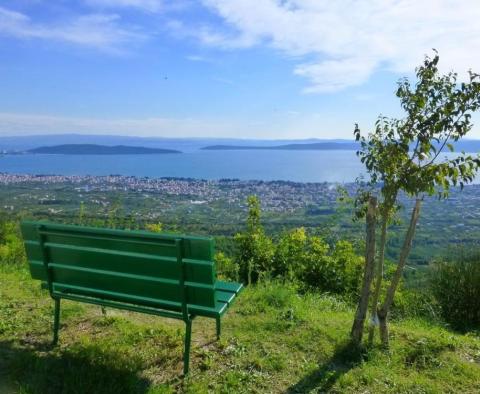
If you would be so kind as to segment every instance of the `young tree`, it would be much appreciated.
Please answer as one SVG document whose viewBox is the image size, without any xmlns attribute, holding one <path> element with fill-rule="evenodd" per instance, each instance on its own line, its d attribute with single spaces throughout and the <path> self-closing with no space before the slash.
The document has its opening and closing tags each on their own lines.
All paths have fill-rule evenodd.
<svg viewBox="0 0 480 394">
<path fill-rule="evenodd" d="M 376 246 L 375 237 L 376 227 L 375 229 L 376 221 L 377 199 L 373 197 L 369 197 L 368 206 L 366 214 L 366 244 L 365 263 L 362 287 L 360 293 L 360 297 L 355 316 L 351 332 L 351 337 L 356 343 L 360 343 L 362 339 L 364 327 L 364 323 L 367 315 L 369 301 L 371 294 L 371 284 L 373 279 L 375 267 L 375 250 Z"/>
<path fill-rule="evenodd" d="M 236 234 L 234 238 L 237 248 L 236 261 L 239 266 L 239 271 L 240 279 L 245 283 L 249 284 L 257 282 L 260 276 L 269 272 L 271 269 L 274 252 L 274 246 L 272 241 L 265 233 L 260 220 L 261 211 L 260 206 L 260 199 L 256 196 L 249 196 L 247 200 L 248 208 L 247 227 L 245 232 Z"/>
<path fill-rule="evenodd" d="M 472 129 L 471 114 L 480 107 L 480 75 L 470 71 L 468 82 L 458 82 L 456 73 L 440 74 L 438 68 L 439 55 L 436 51 L 433 59 L 427 56 L 423 64 L 416 69 L 417 82 L 413 86 L 406 78 L 399 81 L 396 94 L 406 115 L 402 120 L 380 116 L 376 122 L 374 131 L 365 138 L 356 124 L 354 133 L 356 140 L 360 142 L 360 149 L 357 154 L 365 165 L 369 176 L 366 189 L 359 194 L 359 200 L 365 201 L 365 197 L 374 194 L 379 190 L 379 205 L 378 210 L 381 228 L 375 274 L 375 285 L 371 302 L 372 322 L 378 322 L 382 343 L 388 347 L 388 317 L 391 305 L 409 255 L 424 195 L 438 194 L 439 198 L 446 198 L 451 186 L 462 186 L 472 181 L 480 165 L 480 158 L 462 153 L 453 157 L 439 157 L 444 150 L 454 151 L 453 143 L 465 136 Z M 387 240 L 389 223 L 399 209 L 398 196 L 402 191 L 416 200 L 395 273 L 388 287 L 382 305 L 379 304 L 382 288 L 385 248 Z M 373 340 L 375 324 L 371 326 L 370 340 Z M 358 334 L 353 338 L 357 340 L 362 337 Z"/>
</svg>

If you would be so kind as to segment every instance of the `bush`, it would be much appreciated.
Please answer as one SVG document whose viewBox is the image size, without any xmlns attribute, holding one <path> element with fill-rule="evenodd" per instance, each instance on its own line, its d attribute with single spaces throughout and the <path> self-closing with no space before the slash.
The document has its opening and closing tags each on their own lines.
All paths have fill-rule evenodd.
<svg viewBox="0 0 480 394">
<path fill-rule="evenodd" d="M 247 201 L 248 207 L 247 228 L 245 232 L 236 234 L 234 238 L 236 246 L 236 260 L 238 264 L 240 280 L 248 284 L 255 283 L 260 279 L 262 275 L 268 275 L 272 268 L 272 260 L 274 253 L 274 246 L 272 241 L 265 233 L 263 227 L 260 222 L 260 200 L 255 196 L 250 196 Z"/>
<path fill-rule="evenodd" d="M 331 249 L 325 241 L 319 237 L 312 236 L 307 239 L 307 244 L 301 271 L 297 273 L 299 279 L 303 285 L 311 289 L 317 289 L 324 292 L 339 294 L 356 295 L 360 284 L 361 274 L 363 263 L 363 259 L 355 254 L 353 248 L 352 244 L 346 241 L 340 241 Z"/>
<path fill-rule="evenodd" d="M 480 253 L 468 255 L 461 255 L 454 261 L 448 261 L 436 263 L 433 269 L 430 285 L 433 294 L 439 305 L 443 319 L 453 327 L 462 330 L 480 327 Z"/>
<path fill-rule="evenodd" d="M 272 260 L 274 252 L 274 246 L 272 240 L 262 232 L 255 232 L 257 233 L 243 234 L 236 234 L 234 239 L 237 247 L 237 256 L 236 261 L 238 262 L 240 279 L 245 283 L 249 284 L 256 283 L 262 277 L 268 276 L 272 268 Z"/>
<path fill-rule="evenodd" d="M 338 241 L 332 248 L 321 236 L 309 235 L 303 227 L 284 232 L 276 243 L 266 235 L 260 221 L 260 203 L 257 197 L 249 197 L 248 206 L 247 228 L 245 232 L 237 234 L 234 238 L 237 252 L 235 258 L 238 267 L 239 279 L 248 284 L 255 283 L 261 279 L 273 279 L 297 284 L 305 290 L 319 290 L 323 292 L 353 296 L 357 295 L 363 270 L 363 258 L 356 255 L 353 245 L 346 241 Z M 235 268 L 234 264 L 230 262 L 222 254 L 219 261 L 222 266 Z M 222 268 L 225 273 L 229 270 Z"/>
<path fill-rule="evenodd" d="M 441 313 L 440 313 L 438 304 L 429 289 L 416 289 L 414 290 L 401 287 L 396 292 L 392 308 L 392 319 L 405 318 L 424 318 L 430 321 L 439 321 Z"/>
<path fill-rule="evenodd" d="M 271 275 L 276 278 L 291 282 L 296 282 L 305 289 L 313 289 L 331 293 L 353 295 L 357 294 L 359 286 L 364 259 L 356 255 L 351 243 L 344 241 L 338 241 L 332 249 L 321 237 L 308 235 L 304 228 L 297 228 L 283 234 L 275 248 L 275 253 L 273 257 Z"/>
<path fill-rule="evenodd" d="M 218 276 L 222 279 L 237 281 L 239 280 L 239 266 L 232 259 L 228 257 L 222 252 L 218 252 L 215 256 L 216 267 Z"/>
<path fill-rule="evenodd" d="M 26 262 L 26 258 L 24 246 L 22 241 L 17 223 L 13 222 L 0 222 L 0 264 L 5 265 L 5 264 L 12 265 L 20 265 Z"/>
</svg>

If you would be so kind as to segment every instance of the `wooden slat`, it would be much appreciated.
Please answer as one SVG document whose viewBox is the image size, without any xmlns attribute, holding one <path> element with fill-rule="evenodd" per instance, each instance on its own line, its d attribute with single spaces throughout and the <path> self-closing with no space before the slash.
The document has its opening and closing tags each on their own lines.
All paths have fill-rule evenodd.
<svg viewBox="0 0 480 394">
<path fill-rule="evenodd" d="M 68 285 L 87 288 L 92 288 L 104 291 L 170 301 L 175 302 L 181 302 L 182 298 L 178 280 L 151 277 L 147 276 L 135 275 L 128 274 L 112 271 L 99 270 L 52 263 L 48 265 L 52 268 L 53 280 L 60 285 Z M 213 307 L 212 296 L 214 290 L 213 286 L 194 282 L 185 282 L 187 303 L 195 304 L 200 306 Z"/>
<path fill-rule="evenodd" d="M 232 303 L 236 296 L 236 293 L 220 291 L 217 290 L 216 293 L 217 301 L 223 302 L 229 304 L 229 305 Z"/>
<path fill-rule="evenodd" d="M 180 269 L 176 263 L 176 259 L 168 256 L 161 256 L 143 253 L 134 253 L 123 251 L 93 248 L 84 246 L 76 246 L 64 244 L 59 244 L 47 242 L 45 245 L 48 249 L 51 261 L 60 264 L 102 270 L 114 271 L 136 275 L 142 275 L 168 279 L 178 279 L 180 274 Z"/>
<path fill-rule="evenodd" d="M 159 309 L 151 307 L 143 307 L 136 304 L 128 304 L 120 302 L 86 296 L 82 296 L 78 295 L 62 293 L 54 293 L 62 298 L 81 302 L 110 307 L 132 311 L 137 312 L 178 319 L 183 319 L 183 315 L 180 313 L 163 309 Z"/>
<path fill-rule="evenodd" d="M 215 289 L 218 290 L 226 292 L 232 292 L 236 294 L 238 294 L 243 288 L 243 284 L 234 282 L 232 282 L 216 281 L 215 285 Z"/>
<path fill-rule="evenodd" d="M 217 301 L 215 293 L 216 275 L 215 271 L 213 242 L 212 238 L 186 236 L 174 234 L 161 234 L 138 231 L 127 231 L 37 222 L 22 222 L 21 226 L 31 273 L 33 278 L 46 281 L 47 277 L 39 237 L 41 232 L 50 272 L 57 287 L 69 288 L 70 292 L 90 290 L 99 294 L 114 294 L 114 297 L 135 297 L 146 302 L 168 302 L 179 303 L 183 298 L 190 307 L 209 314 L 224 308 Z M 181 246 L 181 264 L 177 259 L 177 244 Z M 184 272 L 184 286 L 180 286 L 181 272 Z"/>
<path fill-rule="evenodd" d="M 95 235 L 98 243 L 106 242 L 113 239 L 118 241 L 111 245 L 112 249 L 131 251 L 150 252 L 149 248 L 158 248 L 151 251 L 158 252 L 159 245 L 166 242 L 170 243 L 179 238 L 183 239 L 184 246 L 183 257 L 201 260 L 212 261 L 214 257 L 214 242 L 213 238 L 207 237 L 202 237 L 163 233 L 155 233 L 143 231 L 131 231 L 59 224 L 46 222 L 26 221 L 22 221 L 21 225 L 21 229 L 24 240 L 29 241 L 38 241 L 38 236 L 37 227 L 42 224 L 46 230 L 54 232 L 68 234 L 71 238 L 74 234 L 78 234 L 77 240 L 80 244 L 82 236 L 91 236 Z M 145 242 L 152 245 L 145 245 L 139 244 L 137 249 L 133 250 L 131 245 L 127 247 L 124 242 L 128 240 L 139 242 Z M 54 242 L 55 237 L 53 234 L 51 238 L 46 237 Z M 71 244 L 73 242 L 58 242 Z M 93 246 L 90 243 L 85 246 Z"/>
<path fill-rule="evenodd" d="M 119 293 L 112 291 L 101 290 L 96 288 L 62 284 L 54 282 L 53 284 L 54 292 L 61 297 L 65 294 L 90 296 L 114 301 L 125 302 L 159 308 L 165 308 L 172 310 L 180 311 L 182 305 L 178 302 L 174 302 L 148 297 Z"/>
<path fill-rule="evenodd" d="M 151 275 L 157 277 L 172 279 L 178 279 L 180 276 L 180 268 L 177 263 L 176 258 L 168 256 L 164 256 L 153 254 L 126 252 L 108 249 L 102 249 L 80 246 L 82 247 L 47 242 L 44 246 L 48 248 L 51 261 L 59 262 L 63 264 L 82 266 L 88 268 L 93 268 L 109 270 L 141 275 Z M 202 261 L 190 259 L 183 259 L 185 266 L 185 273 L 187 281 L 210 284 L 214 284 L 213 266 L 213 262 L 209 261 Z"/>
<path fill-rule="evenodd" d="M 211 317 L 219 317 L 225 313 L 228 308 L 228 304 L 223 302 L 217 301 L 215 305 L 216 306 L 212 308 L 197 306 L 199 305 L 189 305 L 189 312 L 196 315 L 200 316 Z"/>
</svg>

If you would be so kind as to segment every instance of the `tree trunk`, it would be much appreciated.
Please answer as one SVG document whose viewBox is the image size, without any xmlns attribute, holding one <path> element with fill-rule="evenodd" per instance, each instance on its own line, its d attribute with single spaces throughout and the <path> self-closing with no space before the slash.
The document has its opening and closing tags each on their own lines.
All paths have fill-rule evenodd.
<svg viewBox="0 0 480 394">
<path fill-rule="evenodd" d="M 354 342 L 358 344 L 361 342 L 364 328 L 364 323 L 366 318 L 371 290 L 371 285 L 373 278 L 375 263 L 375 241 L 376 221 L 377 199 L 374 197 L 370 197 L 368 207 L 366 218 L 366 245 L 365 266 L 364 275 L 361 293 L 352 328 L 351 332 L 351 336 Z"/>
<path fill-rule="evenodd" d="M 421 200 L 417 198 L 412 214 L 408 230 L 405 237 L 396 271 L 388 289 L 384 303 L 378 312 L 380 333 L 382 343 L 385 347 L 389 347 L 388 328 L 388 313 L 393 302 L 394 296 L 402 275 L 408 257 L 411 250 L 412 243 L 415 233 L 416 227 L 420 212 L 421 204 Z"/>
<path fill-rule="evenodd" d="M 371 307 L 371 320 L 369 328 L 369 343 L 372 344 L 374 339 L 375 329 L 378 323 L 378 315 L 377 311 L 383 277 L 386 240 L 388 220 L 388 213 L 389 211 L 385 208 L 382 219 L 382 223 L 380 241 L 380 247 L 377 264 L 376 271 L 376 280 Z"/>
<path fill-rule="evenodd" d="M 379 329 L 380 333 L 380 337 L 382 344 L 385 348 L 389 348 L 389 336 L 387 320 L 387 313 L 383 309 L 379 309 L 378 312 Z"/>
</svg>

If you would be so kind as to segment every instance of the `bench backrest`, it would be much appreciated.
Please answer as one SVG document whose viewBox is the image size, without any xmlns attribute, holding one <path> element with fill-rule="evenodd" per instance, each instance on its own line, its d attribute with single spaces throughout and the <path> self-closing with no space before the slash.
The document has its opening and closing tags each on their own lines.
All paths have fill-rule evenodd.
<svg viewBox="0 0 480 394">
<path fill-rule="evenodd" d="M 181 311 L 185 304 L 210 308 L 215 306 L 215 286 L 216 276 L 214 258 L 214 242 L 212 238 L 147 232 L 118 230 L 30 221 L 23 221 L 21 227 L 32 277 L 50 283 L 54 292 L 63 292 L 147 306 Z"/>
</svg>

